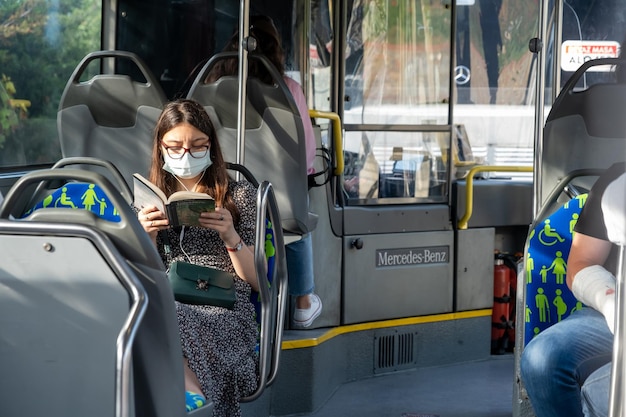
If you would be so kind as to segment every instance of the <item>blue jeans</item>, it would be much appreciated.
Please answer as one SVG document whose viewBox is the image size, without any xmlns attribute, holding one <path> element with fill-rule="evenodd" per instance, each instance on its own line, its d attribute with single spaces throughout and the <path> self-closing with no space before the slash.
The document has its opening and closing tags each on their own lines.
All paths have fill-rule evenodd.
<svg viewBox="0 0 626 417">
<path fill-rule="evenodd" d="M 311 294 L 314 289 L 313 251 L 312 246 L 312 241 L 310 233 L 305 235 L 299 240 L 285 246 L 286 250 L 286 259 L 288 274 L 288 281 L 289 293 L 293 296 L 299 296 Z"/>
<path fill-rule="evenodd" d="M 583 409 L 585 417 L 607 417 L 609 404 L 609 392 L 612 362 L 609 362 L 591 374 L 585 382 L 582 388 Z"/>
<path fill-rule="evenodd" d="M 611 361 L 612 357 L 613 337 L 602 314 L 590 308 L 584 308 L 575 312 L 564 320 L 548 328 L 531 340 L 522 353 L 520 365 L 521 376 L 537 417 L 583 417 L 581 386 L 596 371 Z M 598 385 L 593 385 L 593 396 L 598 395 L 596 391 Z M 606 395 L 608 408 L 608 384 L 606 384 Z"/>
</svg>

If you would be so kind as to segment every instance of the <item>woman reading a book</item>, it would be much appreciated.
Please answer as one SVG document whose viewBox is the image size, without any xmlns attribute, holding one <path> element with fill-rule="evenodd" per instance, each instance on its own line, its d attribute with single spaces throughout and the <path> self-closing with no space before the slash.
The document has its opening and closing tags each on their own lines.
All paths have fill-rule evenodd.
<svg viewBox="0 0 626 417">
<path fill-rule="evenodd" d="M 155 128 L 150 180 L 168 196 L 177 191 L 190 191 L 209 194 L 215 201 L 215 210 L 201 213 L 198 226 L 171 227 L 165 213 L 150 204 L 138 212 L 139 220 L 156 245 L 166 265 L 177 260 L 215 268 L 235 274 L 236 302 L 232 309 L 207 305 L 192 305 L 176 302 L 184 360 L 188 410 L 195 408 L 203 403 L 207 395 L 214 401 L 214 416 L 240 416 L 239 399 L 255 390 L 257 382 L 254 348 L 257 340 L 257 324 L 254 317 L 254 308 L 250 300 L 251 289 L 257 289 L 253 244 L 255 237 L 256 190 L 248 181 L 234 181 L 229 178 L 212 123 L 202 106 L 192 100 L 177 100 L 166 105 Z M 167 240 L 172 253 L 166 254 L 164 248 Z"/>
</svg>

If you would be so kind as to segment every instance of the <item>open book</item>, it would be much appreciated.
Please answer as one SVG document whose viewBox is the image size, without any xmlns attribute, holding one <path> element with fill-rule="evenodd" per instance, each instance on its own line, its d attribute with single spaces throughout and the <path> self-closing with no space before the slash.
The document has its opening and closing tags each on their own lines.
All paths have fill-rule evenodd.
<svg viewBox="0 0 626 417">
<path fill-rule="evenodd" d="M 175 227 L 183 225 L 194 226 L 199 225 L 198 218 L 202 212 L 214 211 L 215 207 L 215 202 L 213 198 L 207 194 L 188 191 L 179 191 L 174 193 L 167 198 L 163 191 L 140 174 L 133 174 L 134 196 L 134 205 L 140 209 L 149 205 L 153 205 L 166 214 L 169 220 L 170 226 Z"/>
</svg>

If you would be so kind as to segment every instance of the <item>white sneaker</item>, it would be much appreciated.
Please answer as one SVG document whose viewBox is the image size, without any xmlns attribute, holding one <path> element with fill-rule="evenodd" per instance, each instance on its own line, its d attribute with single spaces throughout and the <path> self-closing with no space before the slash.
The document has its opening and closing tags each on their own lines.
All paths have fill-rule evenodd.
<svg viewBox="0 0 626 417">
<path fill-rule="evenodd" d="M 318 295 L 312 293 L 310 296 L 310 307 L 307 309 L 300 309 L 296 308 L 294 311 L 292 326 L 296 328 L 306 328 L 310 326 L 317 317 L 321 314 L 322 308 L 322 303 Z"/>
</svg>

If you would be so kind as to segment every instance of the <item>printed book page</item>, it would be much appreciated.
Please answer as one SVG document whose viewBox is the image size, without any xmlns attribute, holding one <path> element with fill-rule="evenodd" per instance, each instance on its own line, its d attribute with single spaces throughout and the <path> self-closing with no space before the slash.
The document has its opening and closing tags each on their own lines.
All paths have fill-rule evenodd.
<svg viewBox="0 0 626 417">
<path fill-rule="evenodd" d="M 165 213 L 165 195 L 155 186 L 139 174 L 133 174 L 134 191 L 133 189 L 134 197 L 134 204 L 137 208 L 141 209 L 147 206 L 152 205 L 156 206 L 161 211 Z"/>
</svg>

